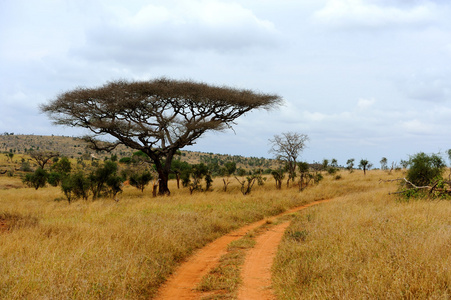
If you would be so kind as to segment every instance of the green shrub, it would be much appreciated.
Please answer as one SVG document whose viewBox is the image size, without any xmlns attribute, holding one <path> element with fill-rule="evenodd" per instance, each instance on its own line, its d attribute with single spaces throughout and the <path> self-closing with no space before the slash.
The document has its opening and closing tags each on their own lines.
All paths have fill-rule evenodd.
<svg viewBox="0 0 451 300">
<path fill-rule="evenodd" d="M 41 168 L 37 168 L 32 174 L 28 174 L 24 177 L 23 182 L 30 187 L 34 187 L 37 191 L 39 188 L 45 187 L 49 174 L 48 176 L 48 172 Z"/>
<path fill-rule="evenodd" d="M 409 162 L 409 170 L 408 168 L 406 179 L 412 183 L 417 186 L 426 186 L 432 184 L 432 183 L 442 179 L 442 175 L 445 167 L 445 163 L 442 157 L 436 154 L 428 155 L 422 152 L 410 157 Z"/>
</svg>

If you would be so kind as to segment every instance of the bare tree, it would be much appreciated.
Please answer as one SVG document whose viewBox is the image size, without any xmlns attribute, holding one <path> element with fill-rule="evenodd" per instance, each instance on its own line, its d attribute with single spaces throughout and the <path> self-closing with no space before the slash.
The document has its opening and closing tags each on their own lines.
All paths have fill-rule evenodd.
<svg viewBox="0 0 451 300">
<path fill-rule="evenodd" d="M 309 138 L 306 134 L 302 134 L 293 132 L 287 132 L 280 135 L 274 135 L 274 138 L 269 140 L 272 146 L 269 152 L 274 154 L 277 159 L 285 162 L 288 173 L 287 187 L 291 179 L 292 182 L 296 176 L 296 168 L 297 164 L 296 160 L 303 150 L 304 149 Z"/>
<path fill-rule="evenodd" d="M 213 130 L 217 131 L 231 128 L 237 118 L 254 109 L 268 109 L 280 104 L 282 100 L 279 95 L 257 93 L 250 90 L 220 87 L 189 81 L 180 81 L 163 78 L 140 82 L 117 81 L 108 83 L 98 88 L 78 88 L 60 95 L 48 104 L 41 106 L 41 110 L 49 115 L 55 124 L 69 126 L 86 128 L 94 134 L 86 138 L 95 150 L 112 150 L 120 144 L 142 151 L 148 155 L 155 165 L 159 178 L 159 194 L 169 194 L 168 179 L 171 168 L 171 163 L 176 152 L 185 146 L 195 144 L 195 140 L 202 136 L 205 132 Z M 111 143 L 101 142 L 97 139 L 103 136 L 113 137 L 117 140 Z"/>
<path fill-rule="evenodd" d="M 42 151 L 34 150 L 30 152 L 29 153 L 30 157 L 37 163 L 40 168 L 44 169 L 45 165 L 49 162 L 51 158 L 60 156 L 58 152 L 48 151 Z"/>
</svg>

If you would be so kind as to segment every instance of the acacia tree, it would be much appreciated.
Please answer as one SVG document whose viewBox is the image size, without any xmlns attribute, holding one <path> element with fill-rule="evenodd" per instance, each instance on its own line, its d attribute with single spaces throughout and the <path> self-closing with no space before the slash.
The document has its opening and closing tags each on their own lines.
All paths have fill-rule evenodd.
<svg viewBox="0 0 451 300">
<path fill-rule="evenodd" d="M 137 82 L 121 81 L 114 81 L 97 88 L 78 88 L 60 95 L 49 103 L 40 107 L 41 111 L 47 113 L 55 124 L 68 126 L 85 128 L 91 131 L 92 135 L 84 138 L 91 143 L 93 149 L 111 151 L 120 144 L 139 150 L 147 154 L 153 162 L 159 177 L 159 194 L 170 194 L 168 183 L 172 160 L 177 151 L 186 146 L 195 144 L 195 140 L 208 131 L 230 129 L 237 118 L 254 109 L 269 109 L 281 103 L 282 99 L 279 95 L 257 93 L 250 90 L 214 86 L 190 81 L 180 81 L 163 78 L 153 80 Z M 98 141 L 103 136 L 114 137 L 116 141 L 108 143 Z"/>
<path fill-rule="evenodd" d="M 30 152 L 29 153 L 30 157 L 37 163 L 40 168 L 44 169 L 45 165 L 54 157 L 58 157 L 59 155 L 59 153 L 58 152 L 48 151 L 42 151 L 34 150 Z"/>
<path fill-rule="evenodd" d="M 296 160 L 305 147 L 308 140 L 309 139 L 307 135 L 293 132 L 287 132 L 280 135 L 274 135 L 274 138 L 269 140 L 272 146 L 269 152 L 274 154 L 278 160 L 285 161 L 288 173 L 287 187 L 289 184 L 289 180 L 293 181 L 296 176 Z"/>
</svg>

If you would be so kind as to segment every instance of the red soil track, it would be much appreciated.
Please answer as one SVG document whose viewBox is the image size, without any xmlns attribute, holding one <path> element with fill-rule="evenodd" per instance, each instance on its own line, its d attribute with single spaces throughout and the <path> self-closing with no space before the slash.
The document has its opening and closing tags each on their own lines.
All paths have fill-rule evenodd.
<svg viewBox="0 0 451 300">
<path fill-rule="evenodd" d="M 243 281 L 238 292 L 238 299 L 253 300 L 276 299 L 271 289 L 271 268 L 276 255 L 278 246 L 283 236 L 285 231 L 290 224 L 290 222 L 286 222 L 270 228 L 268 231 L 256 238 L 256 244 L 254 248 L 250 249 L 246 256 L 245 262 L 242 268 L 241 275 Z"/>
<path fill-rule="evenodd" d="M 330 199 L 313 202 L 303 206 L 292 209 L 279 215 L 268 218 L 248 225 L 226 235 L 214 241 L 198 251 L 177 269 L 175 273 L 168 280 L 162 287 L 158 293 L 156 299 L 200 299 L 201 293 L 195 290 L 204 275 L 219 264 L 219 260 L 227 251 L 227 244 L 242 237 L 249 231 L 262 225 L 268 220 L 272 220 L 283 215 L 295 212 L 323 202 L 330 201 Z M 270 289 L 271 281 L 271 273 L 270 269 L 277 250 L 277 247 L 289 222 L 272 227 L 269 231 L 256 238 L 256 246 L 248 252 L 242 273 L 243 284 L 239 292 L 239 299 L 257 299 L 261 300 L 270 299 L 275 299 Z M 255 274 L 259 275 L 257 278 Z"/>
</svg>

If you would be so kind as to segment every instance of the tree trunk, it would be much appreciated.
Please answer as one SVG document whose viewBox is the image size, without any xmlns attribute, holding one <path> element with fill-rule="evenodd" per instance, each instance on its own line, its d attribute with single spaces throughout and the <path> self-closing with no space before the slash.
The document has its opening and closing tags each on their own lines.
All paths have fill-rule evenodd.
<svg viewBox="0 0 451 300">
<path fill-rule="evenodd" d="M 180 189 L 180 184 L 179 186 L 180 178 L 180 174 L 178 171 L 176 174 L 177 185 L 177 189 Z"/>
<path fill-rule="evenodd" d="M 168 187 L 169 172 L 165 172 L 165 170 L 157 170 L 159 175 L 159 189 L 158 194 L 161 195 L 170 195 L 170 191 Z"/>
<path fill-rule="evenodd" d="M 146 152 L 150 158 L 151 158 L 155 165 L 156 170 L 159 176 L 158 181 L 159 187 L 158 191 L 158 195 L 170 195 L 170 191 L 168 185 L 169 176 L 171 169 L 171 165 L 174 153 L 178 149 L 173 149 L 167 153 L 166 152 L 166 156 L 157 154 L 151 151 Z M 164 163 L 159 159 L 164 159 Z"/>
</svg>

